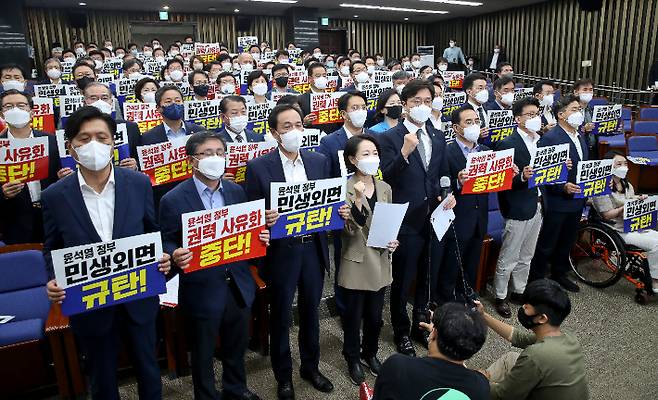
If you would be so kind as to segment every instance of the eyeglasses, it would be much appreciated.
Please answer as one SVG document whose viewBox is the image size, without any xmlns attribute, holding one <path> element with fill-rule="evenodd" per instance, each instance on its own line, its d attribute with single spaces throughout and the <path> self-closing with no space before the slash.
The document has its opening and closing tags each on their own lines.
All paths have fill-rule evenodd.
<svg viewBox="0 0 658 400">
<path fill-rule="evenodd" d="M 214 151 L 212 150 L 206 150 L 205 152 L 199 153 L 195 153 L 194 155 L 198 157 L 199 156 L 208 157 L 217 156 L 224 157 L 225 151 L 226 150 L 220 149 Z"/>
<path fill-rule="evenodd" d="M 92 95 L 87 98 L 93 102 L 98 101 L 99 99 L 106 102 L 108 102 L 113 98 L 109 95 L 104 95 L 100 96 Z"/>
<path fill-rule="evenodd" d="M 534 113 L 530 112 L 532 113 L 525 113 L 520 115 L 528 118 L 533 118 L 539 116 L 539 113 Z"/>
<path fill-rule="evenodd" d="M 355 105 L 351 107 L 346 111 L 350 112 L 354 111 L 365 110 L 367 111 L 367 105 L 360 106 L 356 105 Z"/>
<path fill-rule="evenodd" d="M 427 105 L 431 107 L 432 103 L 432 98 L 427 98 L 423 99 L 418 97 L 413 97 L 415 98 L 408 99 L 407 102 L 412 106 L 416 106 L 422 104 L 423 104 Z"/>
<path fill-rule="evenodd" d="M 10 110 L 15 107 L 25 111 L 30 111 L 31 107 L 26 103 L 17 103 L 15 104 L 4 104 L 1 108 L 3 112 L 6 112 Z"/>
</svg>

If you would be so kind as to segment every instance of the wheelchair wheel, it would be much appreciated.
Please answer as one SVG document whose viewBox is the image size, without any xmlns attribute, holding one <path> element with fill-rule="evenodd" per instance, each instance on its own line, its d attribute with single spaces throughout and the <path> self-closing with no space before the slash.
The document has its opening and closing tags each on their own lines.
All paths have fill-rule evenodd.
<svg viewBox="0 0 658 400">
<path fill-rule="evenodd" d="M 576 242 L 570 253 L 570 263 L 573 270 L 579 279 L 590 286 L 602 288 L 615 284 L 623 275 L 626 264 L 626 257 L 624 244 L 617 232 L 604 224 L 588 222 L 580 225 L 578 230 Z"/>
</svg>

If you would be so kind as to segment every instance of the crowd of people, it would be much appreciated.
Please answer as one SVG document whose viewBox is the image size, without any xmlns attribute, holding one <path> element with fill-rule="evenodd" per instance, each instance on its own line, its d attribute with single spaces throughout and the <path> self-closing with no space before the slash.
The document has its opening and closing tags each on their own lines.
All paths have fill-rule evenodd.
<svg viewBox="0 0 658 400">
<path fill-rule="evenodd" d="M 195 42 L 191 36 L 167 46 L 156 39 L 141 46 L 74 42 L 70 50 L 55 46 L 43 66 L 43 81 L 31 82 L 18 64 L 0 66 L 0 115 L 6 125 L 0 137 L 14 141 L 41 136 L 49 139 L 48 177 L 39 181 L 3 183 L 0 199 L 2 239 L 6 244 L 42 242 L 51 278 L 46 288 L 52 302 L 62 302 L 67 293 L 55 279 L 50 254 L 58 249 L 161 231 L 164 254 L 158 268 L 168 278 L 180 275 L 179 304 L 186 317 L 195 399 L 258 399 L 248 388 L 244 363 L 255 283 L 246 260 L 185 274 L 195 255 L 183 245 L 181 215 L 264 198 L 267 229 L 280 217 L 271 201 L 272 182 L 296 183 L 345 176 L 345 203 L 337 212 L 344 221 L 343 231 L 323 232 L 273 239 L 266 228 L 257 235 L 268 251 L 256 264 L 269 289 L 271 361 L 279 399 L 295 399 L 290 335 L 295 294 L 299 321 L 300 376 L 320 392 L 331 392 L 335 386 L 320 370 L 319 308 L 325 274 L 335 265 L 334 299 L 344 332 L 343 351 L 348 376 L 356 386 L 365 381 L 366 370 L 376 377 L 374 399 L 421 399 L 454 389 L 473 399 L 587 399 L 588 393 L 582 350 L 574 335 L 559 329 L 572 310 L 568 292 L 579 292 L 579 286 L 569 278 L 569 254 L 586 200 L 577 196 L 576 171 L 579 161 L 598 158 L 590 105 L 595 85 L 586 79 L 575 82 L 572 93 L 558 93 L 552 81 L 538 82 L 525 97 L 516 99 L 517 86 L 512 67 L 498 45 L 484 68 L 495 73 L 480 73 L 453 40 L 434 65 L 423 65 L 419 54 L 386 59 L 382 54 L 366 55 L 352 49 L 345 55 L 297 49 L 293 43 L 274 51 L 268 42 L 248 45 L 234 55 L 222 44 L 212 61 L 186 50 Z M 161 398 L 161 378 L 155 355 L 157 296 L 72 316 L 69 321 L 84 355 L 93 399 L 118 398 L 116 375 L 119 333 L 129 333 L 141 399 Z M 515 149 L 513 188 L 497 194 L 505 226 L 493 284 L 495 312 L 505 320 L 515 314 L 523 328 L 514 327 L 486 313 L 475 291 L 483 240 L 487 233 L 489 194 L 461 193 L 469 177 L 465 167 L 470 153 Z M 75 167 L 62 166 L 55 136 L 31 128 L 37 85 L 63 85 L 83 98 L 77 109 L 58 122 Z M 167 142 L 188 136 L 185 149 L 193 173 L 188 180 L 154 186 L 140 170 L 138 147 Z M 527 185 L 533 174 L 530 159 L 538 147 L 568 144 L 568 183 L 535 187 Z M 381 249 L 367 246 L 375 209 L 379 203 L 409 204 L 397 238 Z M 626 158 L 614 153 L 614 194 L 594 199 L 595 208 L 618 225 L 624 200 L 636 196 L 626 179 Z M 244 183 L 225 170 L 228 143 L 247 143 L 273 141 L 277 149 L 248 161 Z M 470 369 L 463 364 L 482 348 L 489 328 L 523 352 L 506 354 L 487 370 Z M 214 130 L 185 120 L 185 102 L 218 100 L 222 126 Z M 120 102 L 153 104 L 161 119 L 147 131 L 125 117 Z M 340 121 L 320 125 L 311 99 L 315 93 L 340 93 L 335 107 Z M 491 141 L 488 116 L 492 110 L 511 110 L 516 128 L 505 139 Z M 656 291 L 658 291 L 658 240 L 655 232 L 627 234 L 624 239 L 648 250 Z M 454 225 L 441 239 L 433 232 L 429 215 L 440 206 L 455 213 Z M 248 110 L 251 104 L 268 104 L 267 133 L 250 131 Z M 383 362 L 377 356 L 381 329 L 392 329 L 397 353 Z M 125 124 L 130 155 L 113 162 L 117 124 Z M 324 134 L 315 152 L 302 147 L 304 129 L 319 128 Z M 221 398 L 215 383 L 213 361 L 218 334 L 222 345 Z M 462 91 L 466 100 L 444 116 L 444 97 Z M 385 76 L 375 101 L 360 90 L 377 76 Z M 121 66 L 112 83 L 98 81 L 107 64 L 116 60 Z M 131 82 L 132 93 L 120 100 L 116 90 L 121 79 Z M 447 72 L 463 72 L 459 87 L 446 78 Z M 389 291 L 390 326 L 382 321 Z M 428 350 L 427 356 L 416 358 L 418 345 Z M 509 302 L 520 306 L 514 314 Z"/>
</svg>

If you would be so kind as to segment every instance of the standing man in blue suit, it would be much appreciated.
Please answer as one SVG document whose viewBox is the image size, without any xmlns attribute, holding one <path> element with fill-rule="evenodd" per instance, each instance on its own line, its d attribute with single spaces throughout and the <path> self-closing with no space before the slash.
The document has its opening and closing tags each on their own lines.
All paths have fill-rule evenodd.
<svg viewBox="0 0 658 400">
<path fill-rule="evenodd" d="M 111 162 L 116 123 L 110 116 L 93 107 L 85 106 L 73 113 L 68 119 L 65 135 L 71 155 L 78 164 L 78 171 L 69 175 L 44 191 L 42 195 L 45 237 L 44 252 L 51 280 L 47 283 L 47 291 L 50 301 L 61 302 L 65 296 L 65 290 L 60 288 L 55 280 L 50 252 L 54 250 L 133 236 L 158 231 L 152 199 L 152 189 L 148 178 L 143 174 L 124 168 L 114 168 Z M 119 399 L 116 371 L 120 336 L 124 332 L 129 336 L 134 363 L 137 373 L 139 399 L 160 399 L 162 395 L 160 373 L 156 357 L 156 318 L 159 307 L 158 296 L 153 296 L 131 302 L 99 309 L 70 317 L 70 325 L 86 358 L 86 363 L 89 374 L 93 399 Z M 169 255 L 165 253 L 160 260 L 159 270 L 166 275 L 170 268 Z"/>
<path fill-rule="evenodd" d="M 166 142 L 176 138 L 184 137 L 198 131 L 203 130 L 203 127 L 184 121 L 184 114 L 183 97 L 181 91 L 175 86 L 170 86 L 166 85 L 159 88 L 156 92 L 155 97 L 155 101 L 162 118 L 162 123 L 146 132 L 141 136 L 141 145 L 149 145 Z M 162 196 L 175 187 L 179 182 L 174 182 L 157 186 L 153 189 L 154 195 L 154 201 L 156 212 L 159 208 L 159 203 Z"/>
<path fill-rule="evenodd" d="M 452 125 L 456 134 L 455 141 L 448 144 L 446 150 L 449 167 L 452 189 L 456 199 L 454 229 L 449 229 L 445 236 L 445 246 L 443 260 L 439 273 L 439 286 L 438 293 L 440 302 L 461 301 L 466 291 L 463 282 L 459 264 L 460 260 L 465 274 L 464 278 L 471 288 L 475 286 L 477 271 L 483 240 L 487 232 L 488 218 L 488 194 L 462 194 L 461 190 L 467 177 L 466 165 L 468 154 L 478 152 L 490 150 L 487 146 L 478 143 L 481 122 L 478 113 L 468 104 L 452 112 Z"/>
<path fill-rule="evenodd" d="M 379 136 L 381 147 L 381 168 L 384 179 L 392 187 L 393 203 L 410 203 L 399 233 L 400 246 L 393 254 L 393 281 L 391 289 L 391 317 L 397 351 L 407 355 L 416 355 L 409 334 L 427 347 L 427 335 L 419 326 L 419 322 L 425 322 L 425 306 L 428 301 L 426 287 L 435 285 L 436 275 L 431 271 L 430 283 L 427 282 L 427 271 L 430 261 L 430 250 L 433 234 L 431 230 L 429 219 L 430 214 L 438 204 L 439 186 L 440 177 L 449 175 L 445 151 L 446 145 L 444 134 L 426 123 L 431 114 L 431 107 L 434 96 L 434 86 L 428 81 L 412 80 L 404 88 L 400 96 L 408 117 L 400 124 Z M 406 308 L 409 289 L 416 278 L 416 290 L 412 325 L 409 319 Z M 454 207 L 454 197 L 447 204 L 448 208 Z M 438 268 L 438 262 L 432 261 L 433 269 Z M 433 253 L 432 260 L 439 260 Z"/>
<path fill-rule="evenodd" d="M 247 197 L 241 186 L 221 178 L 224 172 L 225 160 L 225 142 L 219 134 L 208 131 L 193 133 L 186 144 L 186 151 L 194 172 L 193 177 L 183 182 L 164 196 L 160 206 L 160 218 L 164 241 L 163 250 L 173 255 L 174 267 L 180 274 L 179 303 L 187 318 L 191 351 L 194 398 L 198 400 L 221 398 L 215 387 L 213 359 L 217 336 L 221 336 L 223 373 L 222 380 L 223 391 L 221 397 L 225 400 L 256 400 L 260 398 L 247 388 L 244 358 L 248 343 L 250 310 L 255 294 L 255 283 L 251 275 L 247 261 L 240 261 L 187 274 L 181 272 L 188 268 L 193 254 L 188 248 L 182 248 L 182 214 L 203 210 L 209 210 L 245 202 Z M 262 230 L 259 239 L 267 244 L 269 240 L 269 230 Z"/>
<path fill-rule="evenodd" d="M 507 76 L 503 76 L 495 81 L 493 85 L 495 99 L 489 102 L 484 105 L 486 111 L 499 110 L 511 110 L 515 95 L 515 83 L 513 79 Z"/>
<path fill-rule="evenodd" d="M 0 133 L 0 139 L 12 139 L 17 140 L 35 137 L 48 137 L 48 175 L 46 179 L 25 183 L 18 181 L 12 181 L 2 184 L 2 192 L 0 196 L 0 239 L 7 244 L 34 243 L 43 243 L 43 228 L 41 202 L 41 192 L 57 181 L 60 169 L 60 160 L 55 136 L 42 131 L 32 130 L 31 125 L 33 114 L 33 100 L 29 94 L 15 89 L 10 89 L 0 93 L 0 115 L 5 121 L 7 125 L 6 129 Z"/>
<path fill-rule="evenodd" d="M 261 271 L 270 291 L 271 311 L 270 319 L 271 329 L 271 363 L 278 386 L 278 399 L 295 399 L 292 381 L 292 361 L 290 349 L 289 333 L 294 295 L 298 290 L 298 307 L 300 322 L 299 344 L 301 361 L 300 376 L 322 392 L 332 392 L 333 384 L 318 370 L 320 354 L 318 309 L 322 293 L 324 274 L 329 267 L 327 236 L 324 232 L 273 240 L 263 261 Z M 249 200 L 266 199 L 266 219 L 271 227 L 279 217 L 275 206 L 270 204 L 270 183 L 275 182 L 297 183 L 330 177 L 328 160 L 322 154 L 300 149 L 303 129 L 303 116 L 297 106 L 282 104 L 272 110 L 268 122 L 272 135 L 279 144 L 278 149 L 248 162 L 246 176 L 246 189 Z M 340 211 L 342 217 L 349 213 L 349 207 L 343 206 Z"/>
<path fill-rule="evenodd" d="M 581 192 L 579 186 L 575 184 L 578 162 L 588 160 L 589 156 L 587 143 L 579 130 L 584 121 L 583 110 L 578 98 L 572 95 L 568 95 L 560 98 L 553 106 L 553 113 L 558 121 L 558 125 L 543 135 L 538 143 L 539 147 L 551 146 L 568 143 L 571 163 L 567 184 L 543 186 L 544 221 L 539 235 L 538 244 L 530 269 L 529 281 L 544 278 L 549 271 L 547 263 L 551 264 L 551 278 L 560 284 L 564 289 L 574 292 L 579 292 L 579 286 L 568 278 L 567 274 L 570 269 L 569 253 L 576 240 L 577 228 L 581 218 L 586 199 L 574 198 L 574 195 Z"/>
</svg>

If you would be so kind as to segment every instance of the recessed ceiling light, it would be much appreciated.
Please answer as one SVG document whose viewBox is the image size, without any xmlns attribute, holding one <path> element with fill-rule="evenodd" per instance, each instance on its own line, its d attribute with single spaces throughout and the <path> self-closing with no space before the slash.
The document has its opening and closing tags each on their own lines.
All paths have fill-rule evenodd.
<svg viewBox="0 0 658 400">
<path fill-rule="evenodd" d="M 484 4 L 480 2 L 467 1 L 459 0 L 420 0 L 418 1 L 425 2 L 439 3 L 446 4 L 454 5 L 473 6 L 480 6 Z"/>
<path fill-rule="evenodd" d="M 447 14 L 450 12 L 446 11 L 435 10 L 421 9 L 410 8 L 394 7 L 385 6 L 367 5 L 347 3 L 342 3 L 339 7 L 350 8 L 364 9 L 375 10 L 389 11 L 410 12 L 418 13 L 441 14 Z"/>
<path fill-rule="evenodd" d="M 79 6 L 85 6 L 88 4 L 84 2 L 79 2 Z"/>
<path fill-rule="evenodd" d="M 405 17 L 404 20 L 407 21 L 410 19 L 407 17 Z"/>
<path fill-rule="evenodd" d="M 293 4 L 297 3 L 299 1 L 297 0 L 249 0 L 247 1 L 257 2 L 274 3 Z"/>
<path fill-rule="evenodd" d="M 354 15 L 354 18 L 358 18 L 359 16 L 358 15 Z"/>
<path fill-rule="evenodd" d="M 208 11 L 212 12 L 216 11 L 216 8 L 214 7 L 210 7 L 209 6 Z"/>
<path fill-rule="evenodd" d="M 161 8 L 164 10 L 169 10 L 169 6 L 166 5 Z"/>
<path fill-rule="evenodd" d="M 240 11 L 240 10 L 236 8 L 237 9 L 232 10 L 235 12 L 233 13 L 239 13 Z"/>
</svg>

